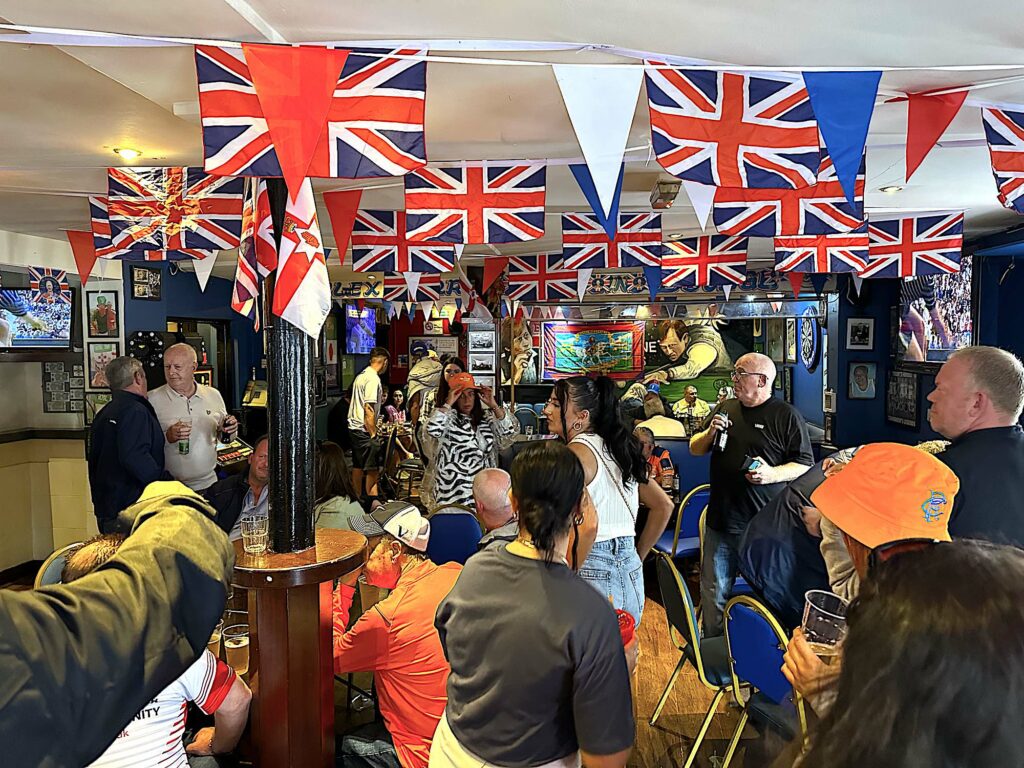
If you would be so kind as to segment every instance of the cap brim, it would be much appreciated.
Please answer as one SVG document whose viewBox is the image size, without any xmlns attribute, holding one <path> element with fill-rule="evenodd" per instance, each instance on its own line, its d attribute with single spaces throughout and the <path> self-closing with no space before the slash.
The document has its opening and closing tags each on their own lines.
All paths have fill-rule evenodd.
<svg viewBox="0 0 1024 768">
<path fill-rule="evenodd" d="M 384 535 L 385 531 L 383 527 L 370 515 L 348 517 L 349 524 L 352 530 L 365 536 L 370 537 L 375 537 Z"/>
</svg>

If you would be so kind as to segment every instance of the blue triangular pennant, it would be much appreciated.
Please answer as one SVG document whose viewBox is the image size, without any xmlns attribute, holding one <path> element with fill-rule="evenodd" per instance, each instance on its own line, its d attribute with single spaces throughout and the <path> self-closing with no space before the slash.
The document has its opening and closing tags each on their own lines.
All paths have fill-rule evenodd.
<svg viewBox="0 0 1024 768">
<path fill-rule="evenodd" d="M 608 235 L 609 239 L 614 239 L 618 226 L 618 215 L 623 181 L 624 165 L 620 167 L 620 171 L 616 185 L 614 198 L 609 215 L 605 216 L 590 172 L 586 164 L 574 164 L 569 166 L 583 194 L 598 220 Z"/>
<path fill-rule="evenodd" d="M 812 273 L 808 275 L 809 280 L 812 285 L 815 295 L 815 296 L 820 297 L 829 278 L 829 274 L 825 273 Z"/>
<path fill-rule="evenodd" d="M 835 168 L 838 179 L 850 202 L 855 199 L 855 184 L 862 158 L 881 75 L 881 71 L 842 71 L 838 72 L 804 72 L 803 77 L 821 134 Z"/>
<path fill-rule="evenodd" d="M 643 270 L 649 290 L 651 303 L 655 301 L 658 292 L 661 286 L 662 274 L 661 268 L 657 266 L 644 266 Z"/>
</svg>

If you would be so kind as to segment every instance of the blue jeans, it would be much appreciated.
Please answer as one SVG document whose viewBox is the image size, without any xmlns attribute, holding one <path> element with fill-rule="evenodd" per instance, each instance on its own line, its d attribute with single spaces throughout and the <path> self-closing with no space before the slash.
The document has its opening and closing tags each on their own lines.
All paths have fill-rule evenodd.
<svg viewBox="0 0 1024 768">
<path fill-rule="evenodd" d="M 189 768 L 235 768 L 238 764 L 238 759 L 229 755 L 208 755 L 202 756 L 188 755 L 188 764 Z"/>
<path fill-rule="evenodd" d="M 625 536 L 595 543 L 592 549 L 579 571 L 579 575 L 593 586 L 606 598 L 610 598 L 615 608 L 630 612 L 639 626 L 645 601 L 642 563 L 636 550 L 634 536 Z"/>
<path fill-rule="evenodd" d="M 356 728 L 338 737 L 336 745 L 336 768 L 401 768 L 391 736 L 382 722 L 374 722 Z"/>
<path fill-rule="evenodd" d="M 740 536 L 720 532 L 707 527 L 704 536 L 700 583 L 703 634 L 705 638 L 723 635 L 723 612 L 732 591 L 738 568 L 739 555 L 738 550 Z"/>
</svg>

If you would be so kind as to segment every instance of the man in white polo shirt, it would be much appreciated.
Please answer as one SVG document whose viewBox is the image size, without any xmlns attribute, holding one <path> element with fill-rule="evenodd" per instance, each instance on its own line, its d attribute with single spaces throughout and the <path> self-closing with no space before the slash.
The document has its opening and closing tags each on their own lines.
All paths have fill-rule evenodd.
<svg viewBox="0 0 1024 768">
<path fill-rule="evenodd" d="M 228 414 L 222 396 L 216 389 L 196 382 L 194 376 L 197 366 L 196 352 L 190 344 L 180 343 L 171 346 L 164 352 L 164 367 L 166 384 L 147 393 L 166 438 L 165 449 L 165 469 L 176 479 L 198 492 L 206 489 L 216 481 L 216 446 L 218 433 L 222 430 L 233 438 L 238 428 L 237 420 Z"/>
</svg>

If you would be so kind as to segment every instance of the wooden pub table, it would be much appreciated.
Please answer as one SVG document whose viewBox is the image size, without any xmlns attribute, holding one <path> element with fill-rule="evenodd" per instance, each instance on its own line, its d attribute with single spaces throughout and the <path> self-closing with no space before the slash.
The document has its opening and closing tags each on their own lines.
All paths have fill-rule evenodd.
<svg viewBox="0 0 1024 768">
<path fill-rule="evenodd" d="M 289 766 L 332 768 L 335 761 L 334 681 L 332 643 L 332 581 L 351 572 L 366 562 L 366 537 L 348 530 L 316 529 L 316 546 L 300 552 L 281 554 L 271 552 L 255 555 L 243 552 L 242 541 L 234 541 L 236 559 L 232 583 L 249 591 L 250 666 L 249 679 L 253 693 L 250 734 L 255 768 L 285 768 Z"/>
</svg>

